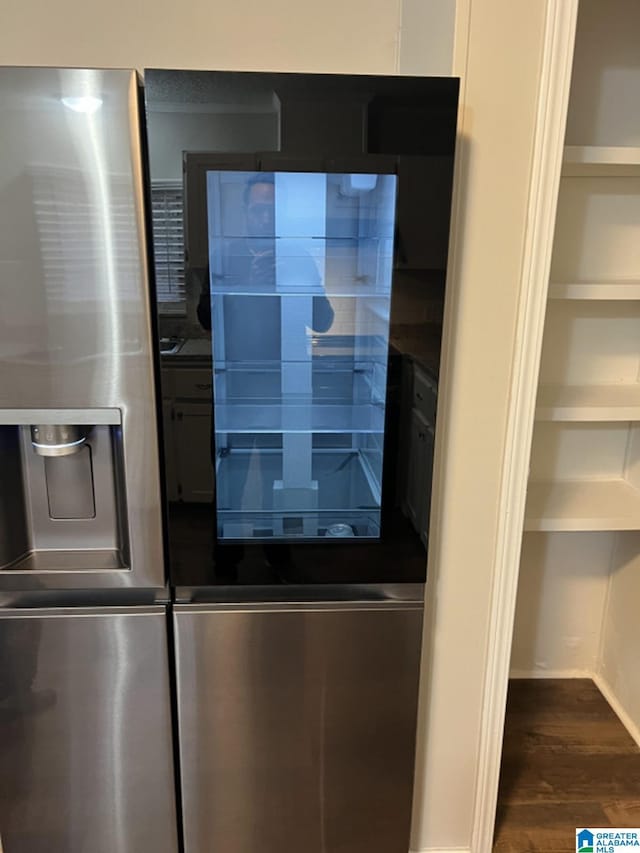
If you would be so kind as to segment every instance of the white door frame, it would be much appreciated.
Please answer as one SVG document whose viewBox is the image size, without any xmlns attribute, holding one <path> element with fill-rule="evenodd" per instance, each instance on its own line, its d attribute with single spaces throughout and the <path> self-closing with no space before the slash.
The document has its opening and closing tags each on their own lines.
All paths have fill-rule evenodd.
<svg viewBox="0 0 640 853">
<path fill-rule="evenodd" d="M 546 0 L 546 17 L 530 187 L 525 248 L 519 286 L 520 294 L 506 441 L 500 493 L 499 526 L 496 544 L 489 630 L 490 639 L 485 667 L 479 757 L 476 778 L 471 853 L 491 853 L 494 830 L 512 637 L 515 611 L 530 453 L 555 222 L 574 47 L 578 0 Z"/>
</svg>

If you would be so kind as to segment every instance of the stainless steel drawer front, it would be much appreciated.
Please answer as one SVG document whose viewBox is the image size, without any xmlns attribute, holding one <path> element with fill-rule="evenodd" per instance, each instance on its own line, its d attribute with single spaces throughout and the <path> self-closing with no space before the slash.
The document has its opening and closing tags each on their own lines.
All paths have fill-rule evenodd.
<svg viewBox="0 0 640 853">
<path fill-rule="evenodd" d="M 0 828 L 5 853 L 177 853 L 177 840 L 165 617 L 164 607 L 80 609 L 0 610 Z"/>
<path fill-rule="evenodd" d="M 395 602 L 374 603 L 276 604 L 259 606 L 179 605 L 175 607 L 180 745 L 186 853 L 221 850 L 225 853 L 283 853 L 299 849 L 309 853 L 407 853 L 412 790 L 422 611 L 421 605 Z"/>
</svg>

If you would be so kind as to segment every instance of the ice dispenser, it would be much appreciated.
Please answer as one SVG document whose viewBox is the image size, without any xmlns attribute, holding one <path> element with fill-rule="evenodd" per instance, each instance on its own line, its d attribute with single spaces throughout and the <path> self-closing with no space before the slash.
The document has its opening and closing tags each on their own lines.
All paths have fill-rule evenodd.
<svg viewBox="0 0 640 853">
<path fill-rule="evenodd" d="M 15 572 L 56 572 L 82 570 L 123 570 L 129 567 L 129 557 L 121 417 L 119 410 L 37 412 L 25 411 L 14 413 L 13 422 L 0 425 L 0 468 L 3 472 L 0 491 L 0 570 Z"/>
</svg>

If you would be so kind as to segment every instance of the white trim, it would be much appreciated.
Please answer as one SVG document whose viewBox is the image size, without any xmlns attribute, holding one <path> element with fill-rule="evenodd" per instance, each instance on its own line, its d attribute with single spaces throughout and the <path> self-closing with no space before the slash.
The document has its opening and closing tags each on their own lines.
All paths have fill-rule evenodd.
<svg viewBox="0 0 640 853">
<path fill-rule="evenodd" d="M 403 0 L 398 0 L 396 22 L 396 28 L 394 40 L 394 66 L 396 75 L 401 73 L 402 36 Z"/>
<path fill-rule="evenodd" d="M 471 8 L 471 0 L 456 0 L 454 34 L 452 67 L 454 76 L 459 76 L 461 80 L 461 88 L 459 102 L 462 108 L 465 102 L 463 89 L 466 85 L 466 71 L 468 63 L 468 56 L 470 36 Z M 458 121 L 458 127 L 462 127 L 461 114 Z M 452 228 L 452 233 L 456 232 Z"/>
<path fill-rule="evenodd" d="M 594 674 L 593 670 L 574 669 L 553 669 L 549 670 L 527 669 L 515 669 L 510 671 L 509 679 L 516 680 L 521 679 L 532 680 L 555 679 L 594 679 Z"/>
<path fill-rule="evenodd" d="M 470 0 L 456 0 L 453 57 L 453 75 L 460 78 L 450 225 L 450 238 L 448 250 L 441 356 L 441 380 L 438 392 L 439 411 L 449 412 L 451 385 L 445 378 L 449 376 L 454 359 L 454 321 L 459 312 L 459 292 L 452 284 L 458 281 L 462 243 L 461 235 L 461 223 L 464 210 L 464 175 L 467 169 L 468 151 L 462 135 L 465 111 L 470 29 Z M 424 652 L 435 647 L 435 617 L 437 606 L 438 563 L 437 556 L 441 547 L 441 512 L 445 483 L 444 469 L 445 455 L 442 449 L 445 443 L 443 418 L 439 417 L 436 424 L 432 486 L 432 498 L 429 523 L 429 537 L 423 623 L 423 639 L 416 735 L 416 745 L 425 744 L 427 740 L 433 677 L 433 656 Z M 424 776 L 428 749 L 416 750 L 410 842 L 422 833 L 424 820 L 420 800 L 420 780 Z M 424 853 L 429 848 L 412 848 L 411 853 Z"/>
<path fill-rule="evenodd" d="M 616 696 L 607 680 L 600 673 L 596 673 L 591 676 L 594 683 L 600 691 L 629 734 L 640 748 L 640 728 L 626 711 Z"/>
<path fill-rule="evenodd" d="M 547 7 L 535 138 L 533 147 L 527 230 L 521 274 L 518 322 L 514 351 L 511 396 L 500 497 L 499 518 L 483 696 L 483 701 L 471 844 L 473 853 L 488 853 L 492 848 L 495 820 L 506 700 L 529 461 L 557 200 L 560 179 L 578 0 L 547 0 Z"/>
<path fill-rule="evenodd" d="M 470 848 L 468 847 L 450 847 L 446 848 L 412 848 L 408 853 L 471 853 Z"/>
</svg>

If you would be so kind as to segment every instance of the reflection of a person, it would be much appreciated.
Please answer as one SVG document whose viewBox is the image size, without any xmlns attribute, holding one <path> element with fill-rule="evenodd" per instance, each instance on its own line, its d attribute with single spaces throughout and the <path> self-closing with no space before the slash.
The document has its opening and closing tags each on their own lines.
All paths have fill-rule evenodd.
<svg viewBox="0 0 640 853">
<path fill-rule="evenodd" d="M 214 339 L 214 356 L 229 363 L 254 363 L 254 367 L 264 368 L 260 394 L 271 399 L 279 399 L 282 391 L 280 366 L 282 357 L 281 299 L 277 295 L 279 274 L 313 292 L 319 289 L 321 281 L 316 265 L 310 255 L 302 254 L 282 262 L 277 261 L 275 243 L 275 186 L 273 173 L 260 173 L 251 178 L 244 191 L 246 237 L 220 241 L 211 251 L 220 253 L 214 268 L 222 269 L 222 279 L 207 275 L 197 309 L 198 318 L 203 328 L 212 329 L 210 290 L 222 290 L 222 315 L 224 342 L 220 352 Z M 260 436 L 254 435 L 251 444 L 253 450 L 238 457 L 234 469 L 234 498 L 230 502 L 233 509 L 268 509 L 271 504 L 272 479 L 262 473 Z M 325 333 L 333 324 L 334 312 L 325 294 L 312 298 L 312 331 Z M 216 572 L 222 576 L 233 576 L 243 553 L 242 547 L 227 545 L 221 548 L 216 541 Z M 287 544 L 264 545 L 265 560 L 282 579 L 290 565 L 290 553 Z M 212 458 L 216 454 L 212 435 Z M 296 331 L 306 335 L 306 326 Z"/>
<path fill-rule="evenodd" d="M 281 357 L 281 311 L 279 298 L 275 296 L 232 295 L 235 288 L 241 293 L 246 288 L 265 293 L 276 292 L 275 211 L 275 187 L 273 173 L 261 173 L 249 180 L 244 192 L 247 237 L 221 243 L 222 267 L 227 294 L 224 299 L 225 357 L 227 361 L 279 361 Z M 313 261 L 308 255 L 288 260 L 288 272 L 297 275 L 301 281 L 308 283 L 310 290 L 317 290 L 321 279 Z M 332 326 L 334 313 L 329 300 L 323 295 L 313 298 L 312 329 L 317 332 L 325 332 Z M 211 317 L 210 284 L 208 280 L 204 284 L 197 310 L 199 322 L 206 329 L 211 330 Z"/>
</svg>

